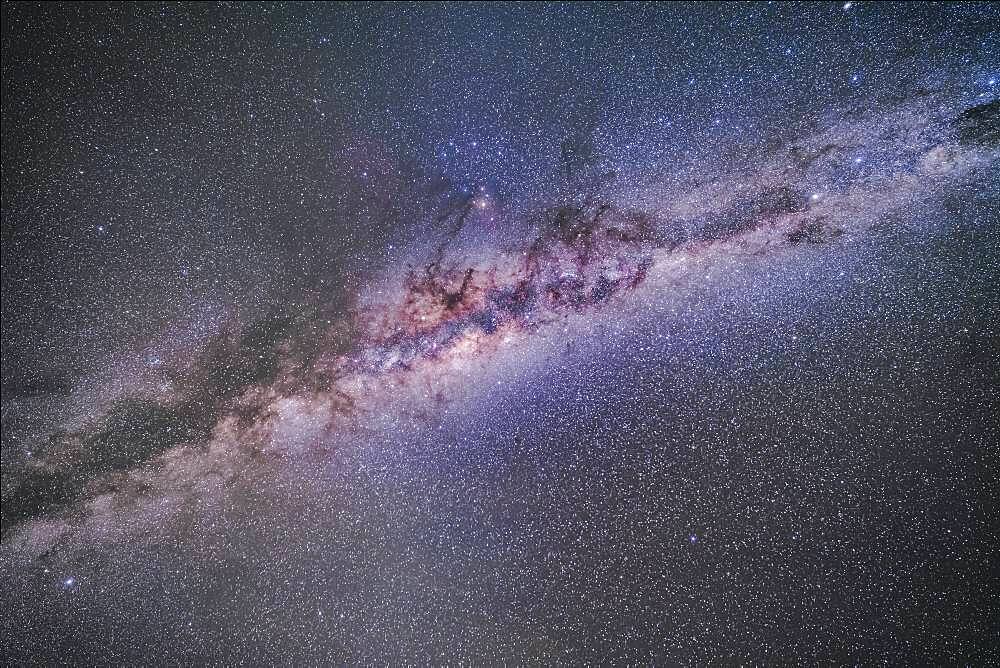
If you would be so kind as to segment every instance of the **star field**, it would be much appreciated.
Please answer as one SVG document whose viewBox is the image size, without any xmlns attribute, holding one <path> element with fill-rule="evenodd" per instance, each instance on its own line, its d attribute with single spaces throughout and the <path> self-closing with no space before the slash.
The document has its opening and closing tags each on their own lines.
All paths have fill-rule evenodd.
<svg viewBox="0 0 1000 668">
<path fill-rule="evenodd" d="M 5 664 L 414 665 L 992 664 L 997 662 L 998 459 L 1000 396 L 1000 102 L 996 3 L 757 3 L 707 4 L 208 4 L 3 3 L 3 17 L 2 618 L 0 640 Z"/>
</svg>

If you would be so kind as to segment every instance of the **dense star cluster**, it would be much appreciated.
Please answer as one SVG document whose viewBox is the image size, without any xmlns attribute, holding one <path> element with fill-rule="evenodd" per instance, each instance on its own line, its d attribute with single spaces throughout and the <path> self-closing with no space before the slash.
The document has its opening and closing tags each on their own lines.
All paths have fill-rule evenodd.
<svg viewBox="0 0 1000 668">
<path fill-rule="evenodd" d="M 3 4 L 2 493 L 0 646 L 6 664 L 410 665 L 811 663 L 984 665 L 998 662 L 1000 465 L 1000 6 L 989 3 L 757 3 L 743 4 Z"/>
</svg>

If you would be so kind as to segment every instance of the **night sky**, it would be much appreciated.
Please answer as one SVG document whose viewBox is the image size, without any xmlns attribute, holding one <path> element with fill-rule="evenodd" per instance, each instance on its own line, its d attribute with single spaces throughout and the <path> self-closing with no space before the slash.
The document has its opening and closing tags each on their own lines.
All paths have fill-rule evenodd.
<svg viewBox="0 0 1000 668">
<path fill-rule="evenodd" d="M 41 4 L 2 3 L 2 486 L 0 635 L 4 664 L 135 665 L 616 665 L 797 664 L 986 665 L 1000 663 L 1000 99 L 1000 5 L 992 3 L 486 4 Z"/>
</svg>

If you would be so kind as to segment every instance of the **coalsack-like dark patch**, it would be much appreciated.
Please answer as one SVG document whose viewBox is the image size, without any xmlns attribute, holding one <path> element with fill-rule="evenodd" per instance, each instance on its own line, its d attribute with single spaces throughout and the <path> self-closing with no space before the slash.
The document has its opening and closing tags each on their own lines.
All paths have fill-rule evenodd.
<svg viewBox="0 0 1000 668">
<path fill-rule="evenodd" d="M 843 230 L 830 225 L 821 217 L 807 219 L 786 234 L 787 241 L 792 245 L 809 244 L 823 244 L 832 242 L 844 234 Z"/>
<path fill-rule="evenodd" d="M 781 186 L 766 189 L 748 198 L 738 201 L 723 214 L 707 221 L 698 229 L 695 238 L 700 241 L 708 242 L 721 241 L 751 230 L 782 215 L 805 212 L 808 207 L 808 200 L 804 193 L 789 186 Z"/>
<path fill-rule="evenodd" d="M 3 536 L 24 521 L 63 511 L 84 497 L 91 482 L 103 475 L 135 469 L 149 462 L 167 450 L 182 444 L 204 442 L 232 400 L 253 385 L 274 382 L 282 354 L 281 345 L 294 338 L 296 319 L 285 313 L 255 321 L 237 334 L 227 332 L 216 337 L 191 367 L 174 378 L 184 393 L 178 402 L 165 402 L 143 397 L 128 397 L 115 403 L 96 427 L 82 434 L 62 434 L 54 437 L 65 445 L 77 440 L 84 454 L 73 468 L 46 468 L 28 465 L 4 497 L 1 510 Z"/>
<path fill-rule="evenodd" d="M 966 144 L 975 144 L 993 147 L 1000 146 L 1000 98 L 968 109 L 960 114 L 955 122 L 960 142 Z"/>
</svg>

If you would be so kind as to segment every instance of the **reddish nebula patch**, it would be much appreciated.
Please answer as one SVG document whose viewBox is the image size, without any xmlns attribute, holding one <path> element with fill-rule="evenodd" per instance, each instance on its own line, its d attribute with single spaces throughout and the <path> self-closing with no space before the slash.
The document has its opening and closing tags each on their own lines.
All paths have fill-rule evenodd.
<svg viewBox="0 0 1000 668">
<path fill-rule="evenodd" d="M 537 222 L 538 233 L 523 251 L 504 254 L 486 268 L 453 263 L 445 266 L 444 251 L 437 253 L 437 258 L 420 269 L 409 269 L 402 282 L 404 293 L 399 305 L 362 314 L 369 345 L 358 351 L 355 365 L 370 372 L 411 365 L 417 358 L 436 358 L 462 337 L 471 334 L 492 335 L 502 328 L 530 329 L 569 310 L 581 310 L 601 305 L 619 292 L 637 287 L 646 277 L 656 245 L 652 222 L 645 214 L 621 211 L 604 201 L 580 205 L 564 205 L 544 211 Z"/>
</svg>

